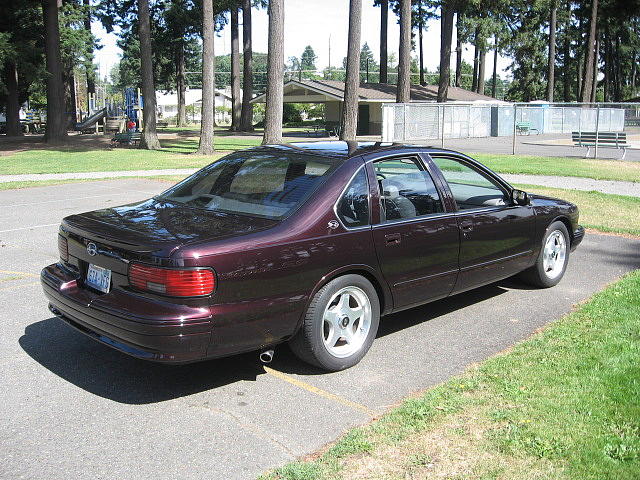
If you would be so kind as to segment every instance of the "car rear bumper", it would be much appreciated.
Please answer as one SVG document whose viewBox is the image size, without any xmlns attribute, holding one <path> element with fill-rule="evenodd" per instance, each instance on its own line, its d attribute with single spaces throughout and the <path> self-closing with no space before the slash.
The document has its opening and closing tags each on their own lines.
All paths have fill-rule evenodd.
<svg viewBox="0 0 640 480">
<path fill-rule="evenodd" d="M 211 339 L 211 319 L 209 310 L 205 316 L 189 317 L 178 305 L 161 302 L 154 304 L 157 319 L 123 312 L 108 311 L 104 308 L 94 307 L 92 294 L 79 286 L 76 278 L 57 263 L 44 268 L 41 273 L 41 283 L 48 301 L 51 312 L 76 329 L 99 342 L 129 355 L 143 359 L 166 363 L 188 363 L 204 359 Z M 163 314 L 157 315 L 159 309 Z"/>
<path fill-rule="evenodd" d="M 572 236 L 571 247 L 571 251 L 574 251 L 582 241 L 585 235 L 585 230 L 582 226 L 578 226 L 574 231 Z"/>
</svg>

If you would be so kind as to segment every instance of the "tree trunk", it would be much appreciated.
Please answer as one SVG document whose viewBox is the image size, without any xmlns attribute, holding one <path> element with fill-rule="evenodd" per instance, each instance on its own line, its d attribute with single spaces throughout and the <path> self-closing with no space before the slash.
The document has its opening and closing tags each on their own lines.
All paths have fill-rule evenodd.
<svg viewBox="0 0 640 480">
<path fill-rule="evenodd" d="M 484 38 L 483 40 L 483 44 L 480 50 L 479 56 L 478 79 L 477 92 L 484 95 L 485 81 L 486 57 L 486 48 L 484 44 Z"/>
<path fill-rule="evenodd" d="M 400 0 L 400 31 L 399 52 L 398 75 L 396 102 L 401 103 L 405 103 L 410 101 L 410 60 L 411 38 L 411 0 Z"/>
<path fill-rule="evenodd" d="M 8 60 L 5 64 L 5 85 L 7 90 L 6 119 L 6 132 L 7 136 L 22 136 L 23 134 L 20 122 L 19 113 L 20 108 L 18 86 L 18 75 L 16 63 L 17 62 Z"/>
<path fill-rule="evenodd" d="M 185 65 L 184 42 L 182 38 L 177 47 L 177 59 L 176 64 L 177 70 L 176 81 L 177 99 L 178 103 L 177 110 L 176 124 L 179 128 L 185 126 L 187 122 L 186 111 L 186 96 L 185 73 Z"/>
<path fill-rule="evenodd" d="M 604 74 L 603 83 L 604 93 L 603 97 L 605 102 L 611 101 L 611 46 L 609 28 L 608 22 L 605 22 L 604 41 Z"/>
<path fill-rule="evenodd" d="M 380 8 L 381 8 L 380 42 L 380 83 L 388 83 L 388 48 L 387 44 L 388 30 L 388 22 L 389 0 L 381 0 Z"/>
<path fill-rule="evenodd" d="M 65 106 L 65 113 L 67 124 L 67 130 L 73 130 L 77 121 L 76 97 L 75 78 L 73 68 L 73 66 L 67 66 L 63 71 L 64 94 L 65 96 L 64 102 Z"/>
<path fill-rule="evenodd" d="M 266 96 L 265 121 L 263 144 L 276 144 L 282 142 L 283 98 L 284 63 L 284 0 L 270 0 L 268 8 L 269 23 L 268 42 L 268 55 L 267 62 L 268 82 Z"/>
<path fill-rule="evenodd" d="M 498 39 L 496 35 L 494 38 L 494 57 L 493 61 L 492 84 L 492 97 L 497 99 L 497 71 L 498 49 Z"/>
<path fill-rule="evenodd" d="M 424 72 L 424 63 L 423 40 L 423 27 L 424 29 L 422 14 L 422 0 L 418 0 L 419 30 L 419 79 L 420 85 L 426 85 L 425 77 Z"/>
<path fill-rule="evenodd" d="M 253 77 L 252 54 L 252 31 L 251 8 L 251 0 L 242 0 L 243 22 L 243 81 L 242 104 L 240 127 L 241 131 L 248 132 L 253 130 L 253 106 L 250 102 L 253 96 Z"/>
<path fill-rule="evenodd" d="M 340 134 L 340 139 L 346 141 L 356 141 L 358 113 L 358 98 L 360 55 L 361 22 L 362 4 L 362 0 L 350 0 L 349 13 L 348 46 L 346 72 L 344 98 L 342 116 L 342 128 Z"/>
<path fill-rule="evenodd" d="M 214 116 L 215 100 L 214 73 L 214 23 L 213 0 L 203 0 L 202 19 L 203 26 L 202 35 L 203 52 L 202 55 L 202 92 L 201 125 L 199 147 L 196 154 L 205 155 L 212 155 L 214 151 L 214 124 L 215 120 Z"/>
<path fill-rule="evenodd" d="M 63 69 L 60 54 L 60 40 L 58 14 L 58 0 L 42 0 L 43 17 L 45 28 L 45 46 L 47 81 L 47 118 L 45 138 L 46 143 L 59 143 L 64 141 L 67 137 L 64 97 Z"/>
<path fill-rule="evenodd" d="M 441 21 L 441 37 L 440 60 L 440 73 L 437 102 L 445 102 L 448 97 L 448 90 L 450 79 L 450 61 L 452 37 L 453 25 L 453 20 L 455 9 L 447 3 L 442 6 Z"/>
<path fill-rule="evenodd" d="M 140 144 L 140 148 L 152 150 L 161 149 L 156 130 L 156 99 L 152 65 L 153 61 L 151 43 L 149 7 L 148 0 L 138 0 L 139 37 L 140 45 L 141 69 L 143 101 L 143 130 Z"/>
<path fill-rule="evenodd" d="M 614 79 L 615 77 L 614 101 L 618 102 L 622 101 L 622 78 L 621 59 L 622 55 L 620 49 L 620 38 L 619 33 L 617 33 L 615 43 L 615 56 L 614 56 L 615 74 Z"/>
<path fill-rule="evenodd" d="M 472 86 L 471 90 L 475 92 L 477 91 L 478 79 L 479 55 L 480 50 L 479 45 L 479 37 L 480 35 L 479 28 L 476 28 L 474 38 L 474 58 L 473 69 Z"/>
<path fill-rule="evenodd" d="M 240 128 L 241 105 L 240 90 L 240 66 L 239 43 L 239 28 L 238 9 L 236 5 L 231 8 L 231 85 L 232 107 L 232 114 L 231 131 L 238 131 Z"/>
<path fill-rule="evenodd" d="M 462 44 L 460 32 L 462 27 L 462 16 L 459 11 L 457 14 L 457 23 L 456 50 L 456 60 L 455 83 L 455 87 L 462 87 Z"/>
<path fill-rule="evenodd" d="M 581 101 L 585 103 L 590 100 L 593 77 L 593 66 L 594 50 L 597 27 L 597 22 L 598 0 L 592 0 L 591 11 L 591 16 L 589 24 L 589 35 L 588 35 L 585 59 L 583 81 L 583 85 L 581 91 Z"/>
<path fill-rule="evenodd" d="M 597 36 L 596 40 L 594 60 L 593 73 L 592 83 L 592 87 L 590 95 L 590 100 L 592 103 L 596 102 L 597 86 L 598 62 L 599 57 L 600 43 L 599 36 Z"/>
<path fill-rule="evenodd" d="M 89 56 L 86 66 L 87 96 L 88 99 L 89 94 L 95 94 L 95 84 L 96 76 L 93 64 L 93 45 L 91 45 L 88 50 Z M 86 9 L 86 15 L 84 21 L 84 29 L 91 33 L 91 9 L 90 0 L 83 0 L 83 4 Z"/>
<path fill-rule="evenodd" d="M 571 23 L 572 14 L 571 3 L 567 1 L 568 13 L 567 22 L 565 23 L 564 32 L 564 42 L 563 65 L 563 91 L 564 101 L 568 103 L 571 99 L 570 84 L 570 73 L 571 53 L 571 49 L 569 31 Z"/>
<path fill-rule="evenodd" d="M 555 67 L 556 45 L 556 19 L 557 9 L 555 3 L 551 7 L 549 26 L 548 64 L 547 75 L 547 101 L 553 102 L 554 98 L 555 78 Z"/>
</svg>

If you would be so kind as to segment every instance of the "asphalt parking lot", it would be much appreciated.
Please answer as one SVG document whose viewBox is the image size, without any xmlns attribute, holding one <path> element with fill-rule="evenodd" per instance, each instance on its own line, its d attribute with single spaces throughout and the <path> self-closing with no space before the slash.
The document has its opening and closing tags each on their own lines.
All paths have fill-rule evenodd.
<svg viewBox="0 0 640 480">
<path fill-rule="evenodd" d="M 266 370 L 254 354 L 178 367 L 158 365 L 129 358 L 74 331 L 50 314 L 38 280 L 40 268 L 57 260 L 56 231 L 61 218 L 69 214 L 147 198 L 168 185 L 152 180 L 122 180 L 80 183 L 0 192 L 0 299 L 2 331 L 0 339 L 0 478 L 78 478 L 235 479 L 252 478 L 269 468 L 318 449 L 350 427 L 367 422 L 412 393 L 435 384 L 526 337 L 629 270 L 640 268 L 640 240 L 590 234 L 571 258 L 567 274 L 559 286 L 548 290 L 531 290 L 513 279 L 384 318 L 371 351 L 359 365 L 342 373 L 324 374 L 297 361 L 285 346 L 277 347 L 274 361 Z"/>
</svg>

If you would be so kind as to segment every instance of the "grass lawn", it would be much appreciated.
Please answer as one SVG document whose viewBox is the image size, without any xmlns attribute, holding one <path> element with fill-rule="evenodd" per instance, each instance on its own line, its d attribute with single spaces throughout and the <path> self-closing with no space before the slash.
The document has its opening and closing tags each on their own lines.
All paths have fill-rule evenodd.
<svg viewBox="0 0 640 480">
<path fill-rule="evenodd" d="M 601 160 L 561 157 L 549 157 L 518 155 L 503 155 L 478 153 L 471 156 L 495 171 L 502 173 L 582 177 L 605 180 L 616 180 L 640 182 L 640 162 L 629 162 L 614 160 Z"/>
<path fill-rule="evenodd" d="M 528 192 L 564 199 L 578 205 L 580 213 L 580 224 L 586 227 L 605 232 L 624 233 L 640 236 L 640 198 L 628 196 L 606 194 L 594 191 L 583 191 L 545 187 L 533 185 L 521 185 L 514 185 Z"/>
<path fill-rule="evenodd" d="M 216 149 L 221 151 L 211 156 L 187 155 L 196 151 L 198 143 L 196 139 L 183 139 L 161 140 L 162 150 L 152 151 L 133 148 L 100 148 L 62 147 L 21 151 L 10 155 L 0 156 L 0 175 L 39 173 L 58 173 L 104 171 L 141 170 L 173 168 L 192 168 L 204 166 L 230 151 L 259 145 L 259 139 L 251 138 L 235 138 L 221 137 L 216 140 Z"/>
<path fill-rule="evenodd" d="M 576 311 L 555 322 L 540 333 L 458 376 L 411 399 L 369 425 L 351 430 L 320 456 L 292 463 L 265 475 L 263 479 L 393 479 L 422 478 L 528 480 L 532 479 L 585 480 L 632 480 L 640 477 L 640 280 L 640 271 L 636 271 L 596 295 Z"/>
</svg>

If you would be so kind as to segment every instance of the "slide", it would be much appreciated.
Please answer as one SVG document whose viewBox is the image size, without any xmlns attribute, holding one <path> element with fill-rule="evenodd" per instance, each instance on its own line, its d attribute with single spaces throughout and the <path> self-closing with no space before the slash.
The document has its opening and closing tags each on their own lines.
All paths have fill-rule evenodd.
<svg viewBox="0 0 640 480">
<path fill-rule="evenodd" d="M 87 129 L 106 116 L 107 112 L 106 108 L 97 111 L 86 119 L 86 120 L 80 123 L 76 123 L 75 130 L 80 131 Z"/>
</svg>

